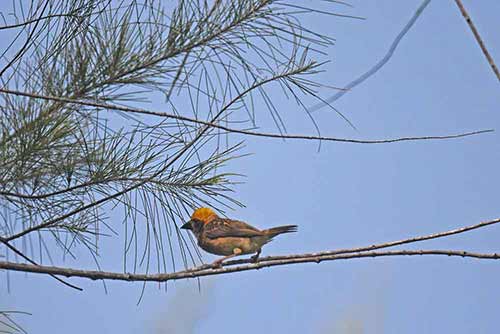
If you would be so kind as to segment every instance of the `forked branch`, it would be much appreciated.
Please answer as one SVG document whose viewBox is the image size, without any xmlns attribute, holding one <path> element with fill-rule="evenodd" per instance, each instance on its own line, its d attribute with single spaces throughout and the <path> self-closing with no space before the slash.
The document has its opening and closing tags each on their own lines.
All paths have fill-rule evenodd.
<svg viewBox="0 0 500 334">
<path fill-rule="evenodd" d="M 341 249 L 323 252 L 299 254 L 282 256 L 273 256 L 260 258 L 257 262 L 253 262 L 249 259 L 237 260 L 225 262 L 220 268 L 209 265 L 205 265 L 191 269 L 172 273 L 154 274 L 138 274 L 98 271 L 36 265 L 0 261 L 0 269 L 45 274 L 85 278 L 95 280 L 149 281 L 159 282 L 224 274 L 270 267 L 303 263 L 319 263 L 325 261 L 346 260 L 350 259 L 394 256 L 437 255 L 479 259 L 500 260 L 500 253 L 479 253 L 460 250 L 447 250 L 435 249 L 379 251 L 375 250 L 440 238 L 462 233 L 500 223 L 500 218 L 469 226 L 438 233 L 367 246 L 348 249 Z"/>
</svg>

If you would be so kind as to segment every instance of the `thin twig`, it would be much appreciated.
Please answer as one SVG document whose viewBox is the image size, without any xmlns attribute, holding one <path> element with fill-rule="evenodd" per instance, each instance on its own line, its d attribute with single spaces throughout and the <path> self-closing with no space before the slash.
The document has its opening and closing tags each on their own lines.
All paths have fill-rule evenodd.
<svg viewBox="0 0 500 334">
<path fill-rule="evenodd" d="M 138 114 L 175 119 L 192 123 L 199 124 L 233 133 L 237 133 L 250 136 L 285 139 L 314 140 L 362 144 L 382 144 L 409 141 L 432 140 L 440 140 L 453 139 L 475 135 L 486 133 L 495 131 L 493 129 L 489 129 L 449 135 L 435 136 L 418 136 L 369 140 L 346 138 L 320 136 L 298 135 L 289 135 L 259 132 L 236 129 L 221 125 L 214 122 L 205 121 L 176 114 L 126 107 L 110 104 L 87 101 L 83 101 L 61 97 L 49 96 L 0 88 L 0 93 L 4 93 L 28 97 L 87 106 Z"/>
<path fill-rule="evenodd" d="M 170 187 L 168 186 L 174 187 L 180 185 L 173 182 L 163 182 L 155 180 L 150 180 L 145 177 L 118 177 L 106 179 L 89 181 L 80 183 L 70 187 L 65 188 L 55 191 L 46 193 L 29 195 L 31 194 L 10 192 L 4 191 L 0 191 L 0 196 L 30 200 L 40 200 L 60 195 L 78 190 L 89 187 L 111 183 L 118 182 L 141 182 L 145 180 L 149 183 L 161 184 L 163 186 Z M 192 186 L 200 186 L 205 185 L 201 182 L 196 183 L 191 183 Z"/>
<path fill-rule="evenodd" d="M 488 51 L 472 20 L 468 14 L 461 1 L 462 0 L 455 0 L 456 3 L 461 13 L 465 19 L 471 30 L 482 51 L 491 67 L 497 78 L 500 82 L 500 74 L 499 70 L 494 61 L 492 57 Z"/>
<path fill-rule="evenodd" d="M 392 43 L 389 49 L 382 59 L 366 72 L 346 85 L 343 90 L 338 92 L 329 98 L 325 100 L 325 103 L 319 103 L 309 108 L 310 113 L 318 110 L 337 100 L 353 88 L 366 80 L 381 69 L 390 59 L 393 55 L 396 49 L 403 38 L 408 32 L 420 16 L 426 7 L 430 2 L 430 0 L 424 0 L 418 8 L 411 18 L 396 37 Z"/>
<path fill-rule="evenodd" d="M 7 241 L 4 238 L 0 237 L 0 243 L 2 243 L 8 248 L 16 254 L 25 260 L 31 263 L 31 265 L 38 266 L 40 266 L 38 264 L 23 253 L 13 246 Z M 67 282 L 58 277 L 53 275 L 54 274 L 48 274 L 52 277 L 63 284 L 74 289 L 81 291 L 83 291 L 83 289 Z"/>
<path fill-rule="evenodd" d="M 500 218 L 483 222 L 473 225 L 442 232 L 421 236 L 413 237 L 395 241 L 354 248 L 343 249 L 314 253 L 314 256 L 335 255 L 370 251 L 413 243 L 434 239 L 441 238 L 470 231 L 492 225 L 500 223 Z M 300 258 L 303 255 L 287 255 L 285 256 L 263 257 L 259 259 L 260 261 L 290 259 Z M 252 261 L 248 259 L 241 259 L 239 260 L 227 261 L 226 264 L 231 265 L 246 263 L 250 263 Z"/>
<path fill-rule="evenodd" d="M 1 330 L 0 328 L 0 333 L 23 333 L 27 334 L 28 332 L 21 327 L 17 322 L 13 320 L 11 316 L 13 315 L 17 315 L 21 314 L 26 315 L 33 315 L 30 313 L 21 311 L 1 310 L 0 311 L 0 318 L 6 319 L 4 320 L 0 320 L 0 325 L 3 325 Z M 6 329 L 3 327 L 7 327 Z"/>
<path fill-rule="evenodd" d="M 38 26 L 41 21 L 42 20 L 37 20 L 32 30 L 28 35 L 26 40 L 24 44 L 10 61 L 0 72 L 0 77 L 2 77 L 5 72 L 9 68 L 18 60 L 20 59 L 29 47 Z M 44 6 L 40 15 L 40 17 L 44 17 L 42 16 L 50 2 L 48 1 L 47 1 Z"/>
<path fill-rule="evenodd" d="M 10 25 L 2 26 L 0 26 L 0 30 L 4 30 L 9 29 L 16 28 L 38 22 L 44 20 L 61 17 L 69 17 L 78 18 L 79 16 L 75 14 L 79 8 L 77 10 L 73 10 L 74 13 L 58 14 L 54 14 L 45 16 L 19 23 Z"/>
</svg>

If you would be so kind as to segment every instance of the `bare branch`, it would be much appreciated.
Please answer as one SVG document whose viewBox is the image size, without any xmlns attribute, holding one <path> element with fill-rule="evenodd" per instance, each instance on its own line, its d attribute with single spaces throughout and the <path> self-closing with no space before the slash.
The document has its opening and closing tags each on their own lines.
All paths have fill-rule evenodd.
<svg viewBox="0 0 500 334">
<path fill-rule="evenodd" d="M 424 10 L 430 2 L 430 0 L 424 0 L 407 23 L 396 37 L 389 48 L 389 49 L 382 59 L 379 61 L 371 68 L 360 76 L 349 83 L 341 90 L 332 96 L 328 98 L 323 102 L 317 104 L 308 109 L 312 112 L 316 111 L 339 99 L 353 88 L 357 86 L 365 81 L 370 77 L 377 72 L 391 59 L 399 44 L 403 38 L 409 31 L 420 16 Z"/>
<path fill-rule="evenodd" d="M 495 224 L 500 223 L 500 218 L 484 222 L 473 225 L 428 235 L 415 237 L 394 241 L 377 244 L 361 247 L 322 252 L 315 253 L 314 256 L 333 255 L 371 251 L 379 249 L 387 248 L 423 241 L 445 237 L 466 232 Z M 286 256 L 282 256 L 272 257 L 271 260 L 293 259 L 300 258 L 302 255 L 288 255 Z M 230 265 L 236 264 L 248 263 L 248 260 L 233 260 L 226 263 Z M 259 260 L 264 261 L 269 258 L 264 257 Z"/>
<path fill-rule="evenodd" d="M 497 78 L 500 82 L 500 74 L 499 70 L 494 61 L 492 57 L 488 51 L 480 35 L 462 3 L 461 0 L 455 0 L 456 3 L 461 13 L 465 19 L 471 30 L 482 51 L 491 67 Z"/>
<path fill-rule="evenodd" d="M 131 113 L 168 118 L 199 124 L 223 130 L 232 133 L 236 133 L 251 136 L 271 138 L 286 139 L 313 140 L 327 141 L 348 143 L 365 144 L 382 144 L 408 141 L 431 140 L 440 140 L 453 139 L 476 135 L 495 131 L 493 129 L 489 129 L 462 133 L 458 134 L 435 136 L 418 136 L 371 140 L 367 140 L 347 138 L 343 138 L 320 136 L 298 135 L 291 135 L 256 132 L 231 128 L 214 122 L 210 122 L 176 114 L 164 112 L 153 111 L 135 108 L 121 106 L 105 103 L 101 103 L 89 101 L 82 101 L 68 98 L 49 96 L 0 88 L 0 93 L 3 93 L 54 101 L 94 107 Z"/>
<path fill-rule="evenodd" d="M 456 250 L 399 250 L 397 251 L 373 252 L 364 252 L 333 255 L 329 255 L 303 254 L 299 257 L 288 259 L 263 261 L 237 266 L 225 266 L 221 268 L 213 268 L 204 266 L 196 269 L 163 274 L 139 274 L 110 272 L 65 268 L 50 266 L 37 266 L 28 264 L 0 261 L 0 269 L 33 273 L 57 275 L 68 277 L 77 277 L 95 280 L 147 281 L 154 282 L 164 282 L 168 281 L 207 276 L 218 275 L 251 270 L 256 270 L 269 267 L 303 263 L 319 263 L 325 261 L 343 260 L 361 258 L 368 258 L 393 256 L 438 255 L 481 259 L 500 260 L 500 254 L 487 254 Z"/>
<path fill-rule="evenodd" d="M 223 267 L 219 268 L 212 265 L 206 265 L 188 270 L 171 273 L 149 275 L 85 270 L 50 266 L 37 266 L 26 264 L 0 261 L 0 269 L 45 274 L 59 275 L 69 277 L 78 277 L 96 280 L 101 279 L 131 281 L 152 281 L 159 282 L 231 273 L 277 266 L 304 263 L 319 263 L 324 261 L 345 260 L 349 259 L 397 256 L 435 255 L 494 260 L 500 259 L 500 254 L 494 253 L 479 253 L 460 250 L 401 250 L 377 252 L 373 250 L 391 247 L 454 235 L 495 224 L 500 223 L 500 218 L 444 232 L 373 245 L 348 249 L 342 249 L 325 252 L 309 253 L 284 256 L 263 257 L 254 262 L 250 259 L 223 262 Z"/>
</svg>

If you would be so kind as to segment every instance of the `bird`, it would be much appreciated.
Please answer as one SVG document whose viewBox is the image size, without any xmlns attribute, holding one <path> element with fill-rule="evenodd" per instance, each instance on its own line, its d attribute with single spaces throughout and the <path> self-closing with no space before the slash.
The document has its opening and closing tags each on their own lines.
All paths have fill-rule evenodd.
<svg viewBox="0 0 500 334">
<path fill-rule="evenodd" d="M 261 248 L 279 234 L 297 232 L 297 225 L 287 225 L 270 228 L 271 229 L 260 230 L 242 221 L 219 217 L 211 208 L 202 207 L 194 210 L 190 220 L 181 226 L 181 229 L 191 230 L 198 242 L 198 246 L 209 253 L 224 256 L 215 261 L 212 265 L 218 267 L 222 266 L 222 262 L 228 259 L 239 255 L 250 254 L 256 254 L 250 258 L 256 263 L 261 252 Z"/>
</svg>

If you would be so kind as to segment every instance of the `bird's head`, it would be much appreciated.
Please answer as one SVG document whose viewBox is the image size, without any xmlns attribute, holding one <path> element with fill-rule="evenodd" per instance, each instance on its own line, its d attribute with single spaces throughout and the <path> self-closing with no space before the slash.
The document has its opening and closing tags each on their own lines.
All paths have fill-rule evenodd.
<svg viewBox="0 0 500 334">
<path fill-rule="evenodd" d="M 203 226 L 205 224 L 213 220 L 214 219 L 218 218 L 217 214 L 210 208 L 203 207 L 195 210 L 191 216 L 191 220 L 187 222 L 180 227 L 183 229 L 187 229 L 192 230 L 196 234 Z"/>
</svg>

